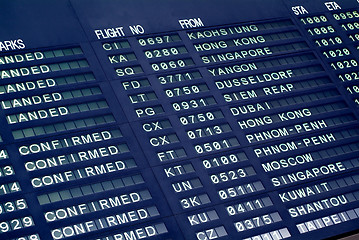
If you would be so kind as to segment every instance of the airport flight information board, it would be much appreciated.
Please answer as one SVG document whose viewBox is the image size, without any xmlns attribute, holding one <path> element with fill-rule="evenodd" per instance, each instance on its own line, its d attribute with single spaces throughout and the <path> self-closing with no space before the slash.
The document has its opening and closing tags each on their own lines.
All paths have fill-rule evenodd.
<svg viewBox="0 0 359 240">
<path fill-rule="evenodd" d="M 173 239 L 203 240 L 216 239 L 274 240 L 287 239 L 332 239 L 359 231 L 359 2 L 355 0 L 180 0 L 100 0 L 12 0 L 0 2 L 0 218 L 0 239 L 22 240 L 75 239 L 106 240 Z"/>
</svg>

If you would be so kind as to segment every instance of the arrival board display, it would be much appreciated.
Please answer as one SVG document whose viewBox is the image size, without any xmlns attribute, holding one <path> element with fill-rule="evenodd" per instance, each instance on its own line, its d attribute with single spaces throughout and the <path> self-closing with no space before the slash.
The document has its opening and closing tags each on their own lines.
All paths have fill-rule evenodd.
<svg viewBox="0 0 359 240">
<path fill-rule="evenodd" d="M 1 1 L 0 76 L 0 239 L 19 240 L 78 239 L 101 240 L 213 240 L 339 239 L 359 232 L 359 2 L 355 0 L 318 1 L 300 0 L 159 0 L 155 1 L 93 0 Z"/>
</svg>

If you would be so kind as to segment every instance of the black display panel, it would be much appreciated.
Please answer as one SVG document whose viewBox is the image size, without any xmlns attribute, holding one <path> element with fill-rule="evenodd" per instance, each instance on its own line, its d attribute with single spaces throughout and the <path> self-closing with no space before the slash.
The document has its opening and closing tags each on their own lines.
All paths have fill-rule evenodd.
<svg viewBox="0 0 359 240">
<path fill-rule="evenodd" d="M 262 240 L 297 239 L 338 239 L 358 232 L 359 214 L 359 80 L 359 3 L 354 0 L 337 1 L 275 0 L 199 0 L 171 1 L 74 0 L 32 1 L 1 1 L 0 71 L 0 239 L 35 240 L 46 239 L 137 240 L 142 239 L 187 240 L 230 239 Z"/>
</svg>

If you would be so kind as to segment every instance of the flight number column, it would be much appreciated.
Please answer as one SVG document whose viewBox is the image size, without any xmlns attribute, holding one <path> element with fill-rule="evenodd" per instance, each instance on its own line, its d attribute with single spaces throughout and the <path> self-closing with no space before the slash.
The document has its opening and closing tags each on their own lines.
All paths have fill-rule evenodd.
<svg viewBox="0 0 359 240">
<path fill-rule="evenodd" d="M 168 189 L 173 188 L 181 202 L 182 212 L 187 212 L 177 215 L 180 225 L 187 239 L 195 238 L 200 239 L 231 239 L 233 235 L 227 224 L 228 214 L 223 203 L 219 196 L 219 185 L 232 185 L 235 180 L 243 179 L 242 192 L 237 194 L 249 196 L 253 193 L 261 190 L 261 183 L 257 180 L 256 173 L 249 163 L 247 155 L 243 150 L 239 149 L 240 143 L 233 130 L 217 100 L 215 94 L 211 89 L 212 82 L 206 78 L 205 68 L 197 68 L 200 66 L 197 61 L 196 67 L 201 77 L 196 83 L 203 91 L 183 92 L 172 97 L 166 93 L 172 89 L 184 89 L 188 86 L 194 85 L 195 82 L 171 82 L 167 75 L 165 76 L 166 82 L 162 83 L 164 91 L 175 115 L 174 121 L 178 134 L 184 137 L 183 144 L 187 146 L 190 163 L 194 167 L 203 187 L 198 189 L 201 194 L 193 195 L 194 191 L 185 186 L 191 174 L 179 174 L 175 172 L 164 175 L 159 175 L 165 181 L 171 183 L 164 186 Z M 202 196 L 208 197 L 209 201 L 203 202 L 198 200 Z M 175 169 L 178 164 L 163 168 L 163 170 Z M 247 203 L 255 205 L 254 201 Z M 191 57 L 196 57 L 192 52 Z M 202 103 L 196 106 L 196 102 Z M 261 198 L 257 202 L 261 204 Z M 162 168 L 158 168 L 159 173 Z"/>
<path fill-rule="evenodd" d="M 232 149 L 239 144 L 223 114 L 222 109 L 216 106 L 218 104 L 210 90 L 201 70 L 196 68 L 194 61 L 182 41 L 163 43 L 151 44 L 151 37 L 138 38 L 138 41 L 147 60 L 151 74 L 150 78 L 152 86 L 156 90 L 170 122 L 179 140 L 177 144 L 183 151 L 183 155 L 171 154 L 171 145 L 156 146 L 152 143 L 152 148 L 157 147 L 158 151 L 151 153 L 158 156 L 153 168 L 171 206 L 178 222 L 186 239 L 225 238 L 230 236 L 221 221 L 222 211 L 215 204 L 218 200 L 212 197 L 216 194 L 213 190 L 208 191 L 212 184 L 207 177 L 202 175 L 203 169 L 202 160 L 198 158 L 209 153 L 220 152 L 226 149 Z M 230 157 L 239 161 L 246 160 L 245 154 L 237 152 Z M 147 131 L 146 135 L 150 136 L 154 133 Z M 166 49 L 171 50 L 170 54 L 166 54 Z M 157 55 L 150 54 L 158 52 L 162 53 Z M 154 40 L 160 36 L 153 36 Z M 177 33 L 172 34 L 179 37 Z M 226 158 L 231 156 L 222 156 Z"/>
<path fill-rule="evenodd" d="M 181 214 L 179 224 L 187 239 L 209 237 L 228 237 L 228 233 L 220 222 L 220 211 L 215 207 L 211 207 L 217 200 L 209 195 L 219 196 L 213 189 L 208 192 L 207 186 L 211 188 L 212 184 L 208 182 L 208 175 L 205 180 L 201 174 L 204 165 L 196 158 L 209 153 L 222 151 L 239 145 L 221 109 L 216 107 L 217 103 L 210 91 L 208 85 L 201 72 L 196 67 L 192 58 L 189 54 L 178 33 L 171 32 L 162 35 L 144 36 L 129 40 L 136 48 L 136 54 L 147 77 L 136 76 L 113 83 L 114 88 L 119 90 L 118 96 L 123 104 L 127 104 L 127 113 L 135 132 L 172 209 L 175 214 Z M 232 158 L 242 158 L 245 162 L 245 153 L 233 154 Z M 208 220 L 198 221 L 198 215 L 208 217 Z M 216 140 L 219 136 L 222 140 Z"/>
</svg>

